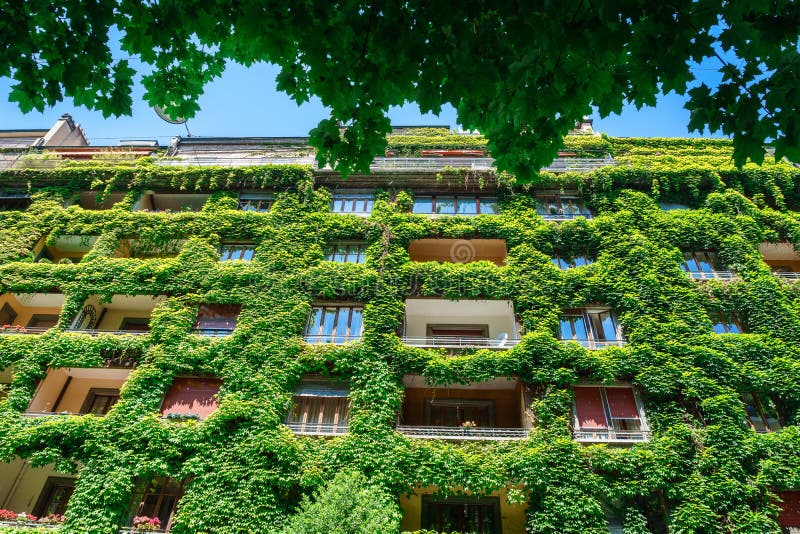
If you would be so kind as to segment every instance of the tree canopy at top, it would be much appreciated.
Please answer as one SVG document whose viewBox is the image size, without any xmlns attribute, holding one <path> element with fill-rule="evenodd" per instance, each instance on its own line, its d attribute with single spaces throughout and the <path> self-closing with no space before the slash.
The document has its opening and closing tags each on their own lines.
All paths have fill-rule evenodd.
<svg viewBox="0 0 800 534">
<path fill-rule="evenodd" d="M 316 95 L 332 112 L 309 133 L 320 164 L 329 163 L 344 174 L 367 170 L 373 156 L 384 153 L 389 125 L 388 107 L 416 101 L 423 112 L 438 113 L 446 102 L 455 106 L 461 126 L 482 131 L 498 167 L 528 181 L 556 156 L 564 135 L 595 106 L 602 116 L 621 110 L 623 104 L 653 105 L 659 92 L 689 93 L 690 131 L 708 129 L 733 136 L 735 163 L 764 160 L 763 142 L 772 141 L 776 157 L 800 158 L 800 54 L 799 50 L 800 4 L 797 0 L 677 0 L 577 1 L 407 0 L 366 2 L 354 0 L 299 0 L 288 2 L 261 0 L 10 0 L 0 3 L 0 75 L 16 79 L 9 97 L 24 111 L 41 110 L 69 96 L 78 104 L 111 115 L 130 114 L 135 72 L 128 61 L 111 54 L 117 47 L 150 67 L 142 79 L 148 103 L 163 106 L 171 116 L 193 117 L 205 84 L 222 74 L 227 60 L 247 65 L 268 61 L 281 67 L 276 86 L 301 104 Z M 723 81 L 713 88 L 696 81 L 689 66 L 706 58 L 717 60 Z"/>
</svg>

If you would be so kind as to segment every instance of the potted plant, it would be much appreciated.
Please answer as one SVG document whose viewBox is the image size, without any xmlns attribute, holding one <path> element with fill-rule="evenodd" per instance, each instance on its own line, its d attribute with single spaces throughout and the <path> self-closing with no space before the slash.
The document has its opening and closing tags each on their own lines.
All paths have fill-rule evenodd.
<svg viewBox="0 0 800 534">
<path fill-rule="evenodd" d="M 132 532 L 153 532 L 161 529 L 161 520 L 157 517 L 141 516 L 137 516 L 133 518 L 132 528 L 133 526 Z"/>
<path fill-rule="evenodd" d="M 464 421 L 460 424 L 465 433 L 469 434 L 471 430 L 477 427 L 477 425 L 475 421 Z"/>
</svg>

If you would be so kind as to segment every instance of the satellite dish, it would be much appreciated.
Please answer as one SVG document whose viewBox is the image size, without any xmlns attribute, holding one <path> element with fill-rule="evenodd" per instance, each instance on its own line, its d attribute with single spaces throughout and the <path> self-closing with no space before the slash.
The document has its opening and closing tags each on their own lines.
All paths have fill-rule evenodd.
<svg viewBox="0 0 800 534">
<path fill-rule="evenodd" d="M 155 106 L 154 109 L 157 115 L 163 120 L 168 123 L 177 125 L 180 124 L 184 124 L 187 120 L 184 118 L 172 118 L 167 114 L 162 106 Z"/>
<path fill-rule="evenodd" d="M 167 123 L 177 125 L 184 124 L 186 128 L 188 136 L 191 137 L 191 135 L 188 128 L 187 119 L 181 117 L 173 118 L 167 114 L 162 106 L 154 106 L 154 110 L 159 117 Z"/>
</svg>

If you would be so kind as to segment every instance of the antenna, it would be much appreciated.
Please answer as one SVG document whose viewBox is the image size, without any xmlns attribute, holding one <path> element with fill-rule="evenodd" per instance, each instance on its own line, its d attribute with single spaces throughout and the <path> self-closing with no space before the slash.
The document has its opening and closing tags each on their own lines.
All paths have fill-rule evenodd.
<svg viewBox="0 0 800 534">
<path fill-rule="evenodd" d="M 180 117 L 174 118 L 168 115 L 165 111 L 163 106 L 158 106 L 154 106 L 154 110 L 159 117 L 167 123 L 176 125 L 183 124 L 186 128 L 187 133 L 188 137 L 192 137 L 188 127 L 187 119 Z"/>
</svg>

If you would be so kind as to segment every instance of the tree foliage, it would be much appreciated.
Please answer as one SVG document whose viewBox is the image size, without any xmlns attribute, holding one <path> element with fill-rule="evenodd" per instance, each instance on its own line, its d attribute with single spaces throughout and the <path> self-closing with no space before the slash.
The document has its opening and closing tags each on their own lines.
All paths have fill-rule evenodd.
<svg viewBox="0 0 800 534">
<path fill-rule="evenodd" d="M 284 530 L 284 534 L 388 534 L 399 531 L 400 511 L 392 496 L 384 492 L 380 487 L 372 486 L 364 475 L 356 471 L 344 470 L 337 473 L 333 479 L 316 493 L 313 501 L 306 496 L 301 502 L 298 513 L 290 519 Z"/>
<path fill-rule="evenodd" d="M 385 150 L 389 107 L 415 101 L 423 112 L 438 113 L 444 104 L 453 104 L 463 127 L 482 131 L 499 168 L 528 181 L 555 157 L 568 130 L 595 106 L 602 116 L 621 111 L 623 104 L 653 105 L 659 92 L 689 93 L 690 130 L 720 132 L 734 137 L 736 165 L 764 160 L 764 140 L 774 140 L 775 155 L 800 159 L 800 127 L 796 110 L 800 97 L 800 55 L 798 48 L 800 5 L 796 0 L 765 2 L 725 2 L 718 0 L 663 2 L 576 2 L 567 6 L 540 0 L 531 3 L 437 0 L 393 2 L 338 1 L 270 2 L 247 0 L 237 2 L 105 0 L 99 2 L 16 0 L 0 4 L 0 76 L 11 76 L 16 82 L 9 97 L 25 111 L 55 104 L 67 95 L 77 103 L 113 116 L 130 113 L 135 70 L 114 51 L 141 59 L 146 100 L 174 116 L 193 117 L 199 109 L 197 101 L 207 83 L 223 73 L 227 60 L 246 65 L 267 61 L 281 67 L 276 86 L 300 103 L 317 96 L 332 112 L 309 133 L 321 164 L 329 163 L 344 174 L 367 170 L 371 159 Z M 718 65 L 723 81 L 714 88 L 697 82 L 689 65 L 709 58 Z"/>
</svg>

